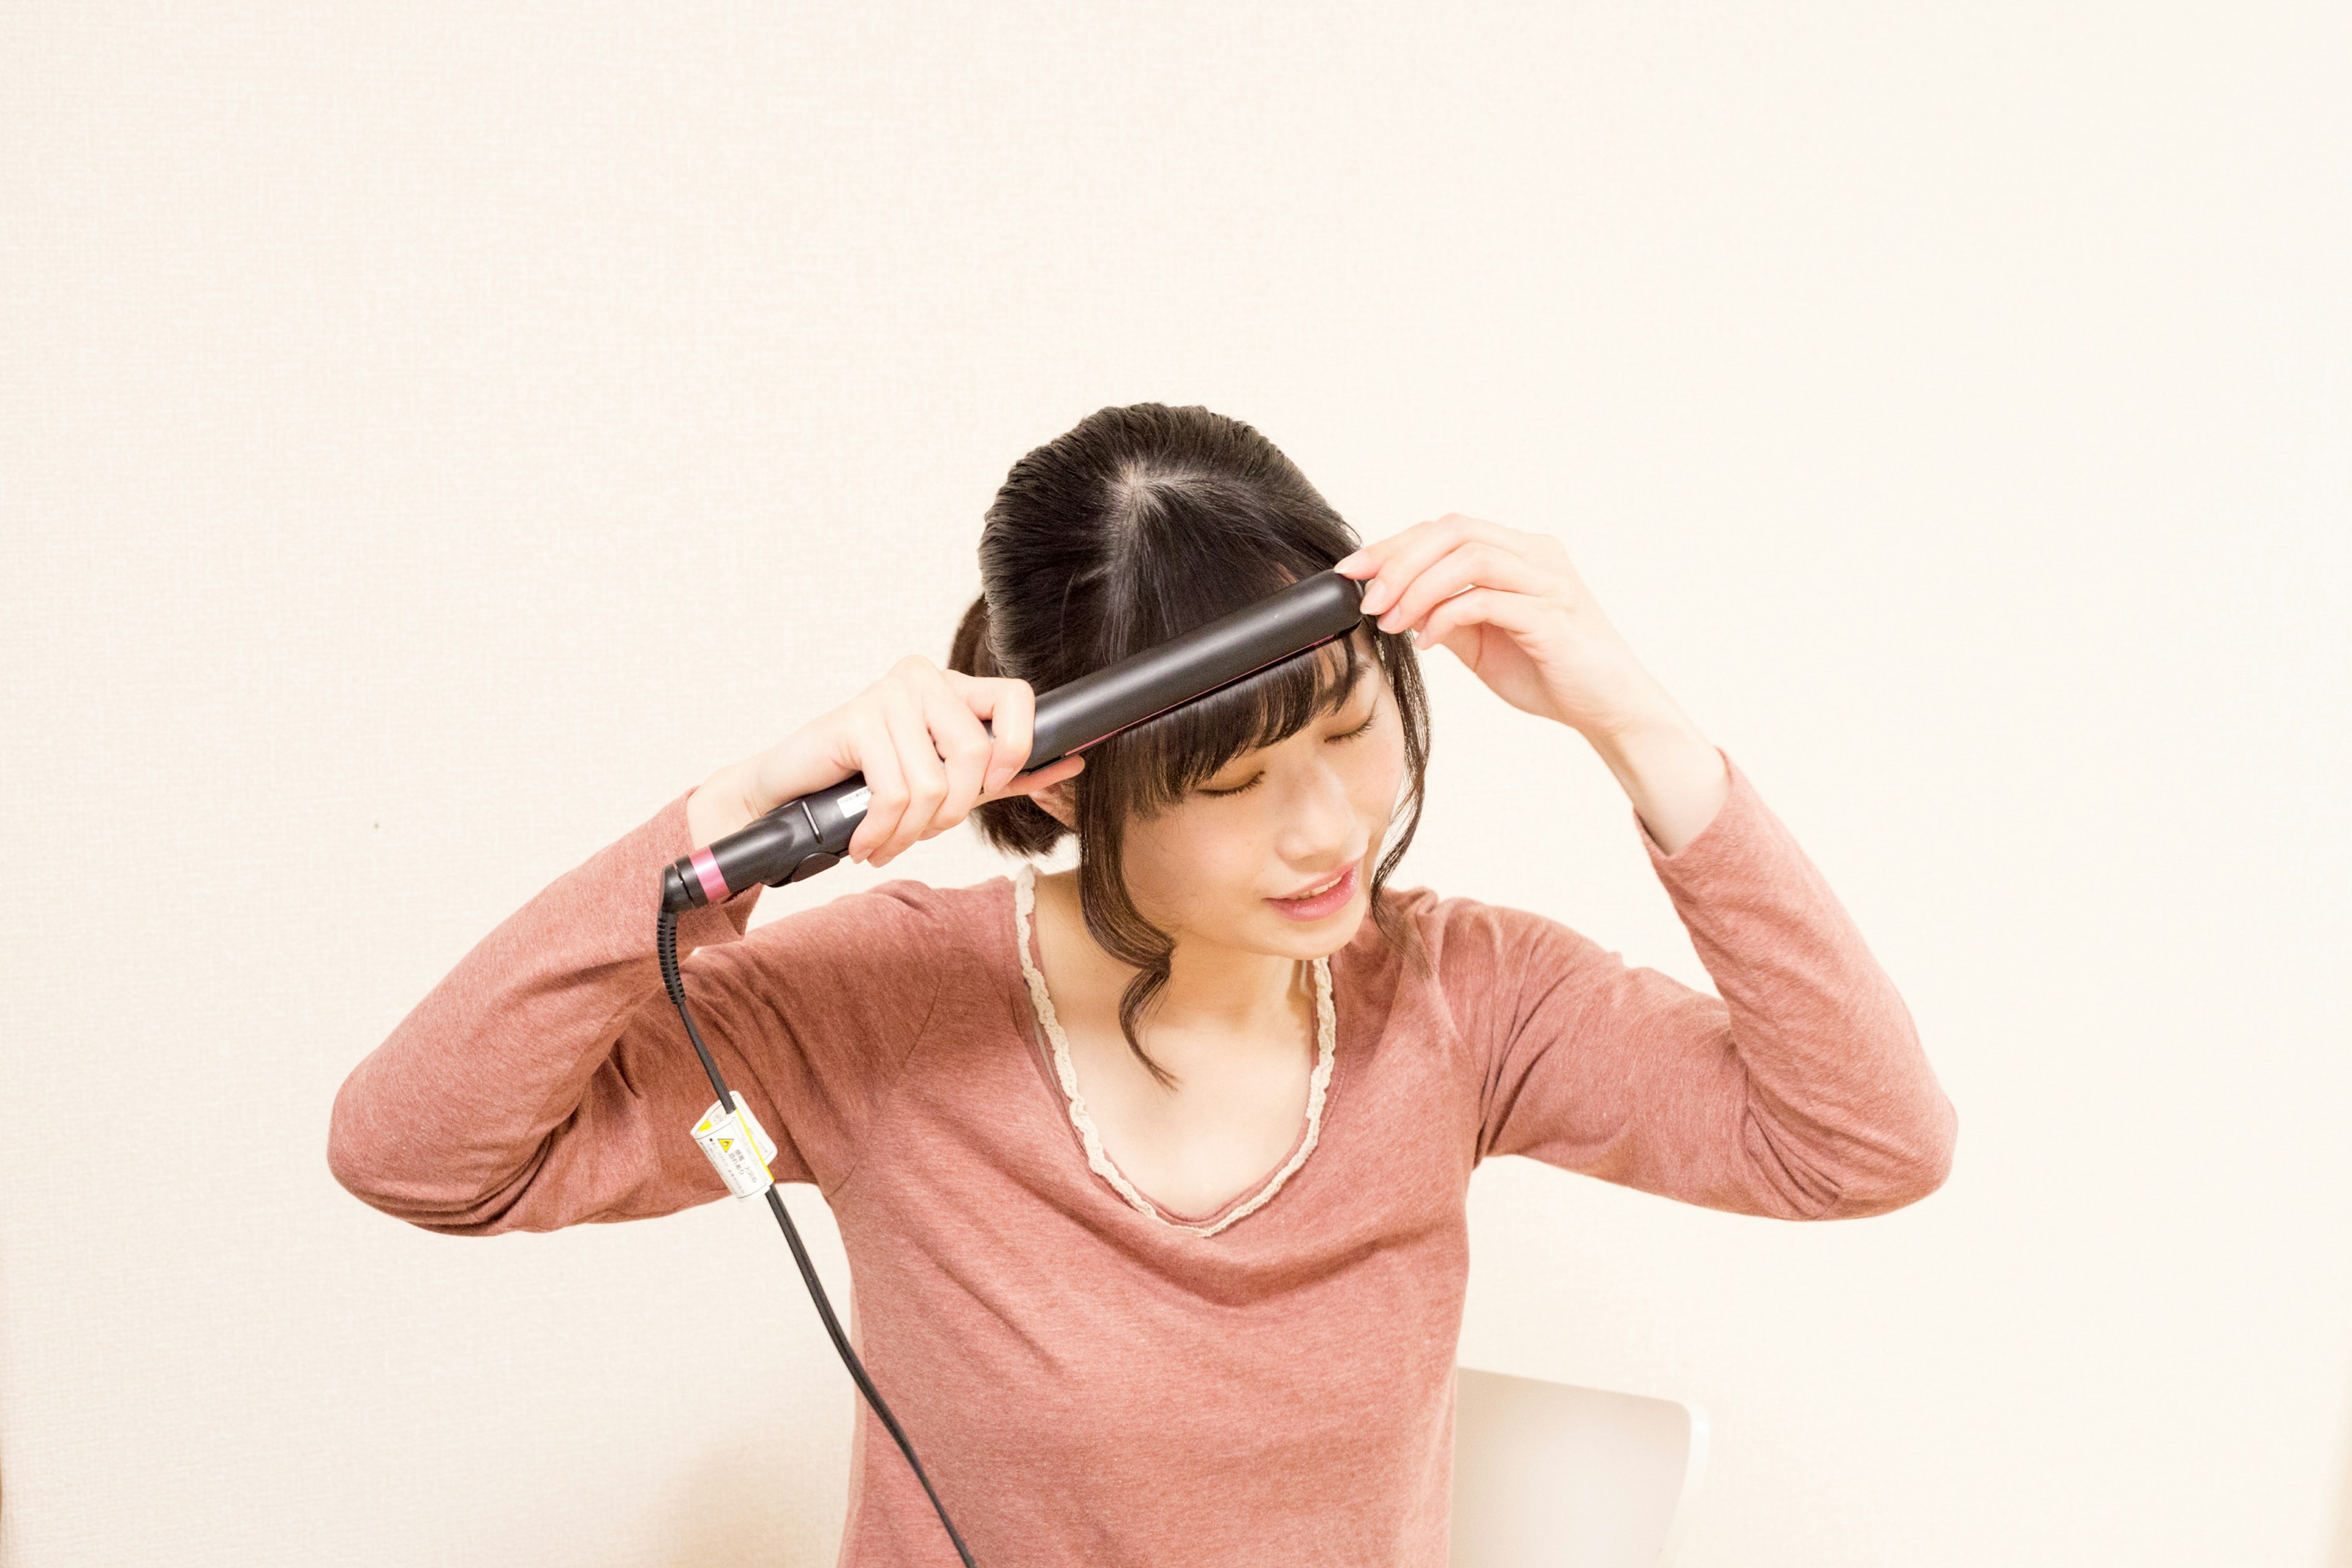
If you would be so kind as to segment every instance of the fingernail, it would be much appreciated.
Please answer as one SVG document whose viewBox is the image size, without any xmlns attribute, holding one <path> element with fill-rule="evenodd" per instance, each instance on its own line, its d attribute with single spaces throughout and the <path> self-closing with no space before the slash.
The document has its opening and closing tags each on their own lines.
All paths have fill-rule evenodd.
<svg viewBox="0 0 2352 1568">
<path fill-rule="evenodd" d="M 1360 564 L 1362 559 L 1360 552 L 1344 557 L 1334 564 L 1333 570 L 1342 573 L 1346 573 Z"/>
</svg>

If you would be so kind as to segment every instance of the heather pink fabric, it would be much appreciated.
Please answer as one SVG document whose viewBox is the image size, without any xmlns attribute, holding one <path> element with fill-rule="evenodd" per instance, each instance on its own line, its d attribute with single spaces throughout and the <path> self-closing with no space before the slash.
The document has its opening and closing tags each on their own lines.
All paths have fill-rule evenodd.
<svg viewBox="0 0 2352 1568">
<path fill-rule="evenodd" d="M 1729 757 L 1730 795 L 1707 827 L 1671 858 L 1633 825 L 1722 999 L 1622 958 L 1549 917 L 1418 889 L 1391 889 L 1426 944 L 1428 973 L 1404 963 L 1367 920 L 1331 961 L 1337 1048 L 1317 1146 L 1268 1204 L 1206 1238 L 1138 1212 L 1087 1162 L 1020 973 L 1009 877 L 948 889 L 901 878 L 745 931 L 758 889 L 679 921 L 685 984 L 705 1041 L 780 1144 L 778 1179 L 814 1183 L 836 1215 L 855 1279 L 854 1341 L 982 1568 L 1444 1567 L 1454 1363 L 1466 1273 L 1465 1186 L 1482 1158 L 1511 1152 L 1694 1205 L 1790 1220 L 1864 1217 L 1918 1201 L 1945 1180 L 1957 1125 L 1900 997 L 1818 871 Z M 688 1130 L 714 1098 L 661 985 L 653 945 L 659 872 L 690 847 L 684 795 L 559 879 L 484 938 L 349 1077 L 335 1100 L 328 1155 L 335 1177 L 371 1205 L 427 1229 L 466 1236 L 654 1217 L 726 1195 Z M 844 1565 L 954 1568 L 958 1559 L 901 1454 L 859 1399 Z M 779 1246 L 771 1219 L 745 1209 L 743 1249 Z M 841 1398 L 842 1383 L 776 1398 Z"/>
</svg>

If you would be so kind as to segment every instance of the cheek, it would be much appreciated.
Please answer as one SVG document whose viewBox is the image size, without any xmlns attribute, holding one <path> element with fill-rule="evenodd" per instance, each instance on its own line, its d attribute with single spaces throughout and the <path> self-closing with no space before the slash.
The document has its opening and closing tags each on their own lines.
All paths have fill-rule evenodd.
<svg viewBox="0 0 2352 1568">
<path fill-rule="evenodd" d="M 1364 740 L 1377 742 L 1360 752 L 1360 763 L 1351 777 L 1350 791 L 1360 815 L 1380 832 L 1396 806 L 1406 782 L 1406 759 L 1402 732 L 1392 725 L 1387 725 Z"/>
<path fill-rule="evenodd" d="M 1255 847 L 1242 814 L 1213 814 L 1187 804 L 1164 815 L 1147 826 L 1129 826 L 1126 856 L 1129 885 L 1136 893 L 1171 911 L 1193 911 L 1226 898 L 1231 885 L 1252 886 L 1263 862 L 1263 853 Z"/>
</svg>

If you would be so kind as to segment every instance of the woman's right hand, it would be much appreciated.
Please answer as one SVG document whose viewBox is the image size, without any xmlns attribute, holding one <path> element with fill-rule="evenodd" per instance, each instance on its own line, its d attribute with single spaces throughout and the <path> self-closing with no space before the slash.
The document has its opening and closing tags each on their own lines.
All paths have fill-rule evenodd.
<svg viewBox="0 0 2352 1568">
<path fill-rule="evenodd" d="M 787 801 L 860 774 L 874 794 L 848 844 L 848 858 L 879 867 L 908 848 L 953 826 L 982 802 L 1030 794 L 1082 772 L 1085 758 L 1075 752 L 1033 773 L 1021 772 L 1032 747 L 1035 699 L 1027 682 L 1016 679 L 975 677 L 936 666 L 921 655 L 909 654 L 866 689 L 761 753 L 721 770 L 696 792 L 688 807 L 696 847 L 721 837 Z"/>
</svg>

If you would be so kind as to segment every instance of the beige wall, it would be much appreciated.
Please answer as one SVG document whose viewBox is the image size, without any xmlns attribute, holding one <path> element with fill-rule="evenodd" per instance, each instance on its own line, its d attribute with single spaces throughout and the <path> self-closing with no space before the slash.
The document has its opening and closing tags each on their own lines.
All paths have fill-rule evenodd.
<svg viewBox="0 0 2352 1568">
<path fill-rule="evenodd" d="M 2343 6 L 997 7 L 143 6 L 15 4 L 0 16 L 0 510 L 5 531 L 5 1039 L 0 1089 L 0 1565 L 583 1564 L 833 1562 L 853 1393 L 764 1215 L 723 1204 L 649 1224 L 467 1241 L 403 1227 L 342 1193 L 323 1161 L 333 1089 L 464 950 L 536 889 L 688 786 L 946 637 L 974 588 L 976 520 L 1012 459 L 1105 403 L 1197 401 L 1259 425 L 1369 536 L 1454 509 L 1559 535 L 1636 648 L 1801 837 L 1906 992 L 1963 1129 L 1948 1186 L 1892 1216 L 1810 1227 L 1693 1209 L 1514 1159 L 1479 1173 L 1465 1361 L 1703 1404 L 1717 1436 L 1689 1566 L 2352 1563 L 2352 1042 L 2347 1027 L 2347 508 L 2352 508 L 2352 23 Z M 1707 982 L 1590 748 L 1503 705 L 1441 653 L 1432 812 L 1400 879 L 1544 910 L 1696 984 Z M 961 834 L 885 869 L 953 885 L 1001 868 Z M 792 1205 L 845 1293 L 838 1241 L 810 1188 Z M 766 901 L 767 917 L 875 878 L 854 868 Z"/>
</svg>

